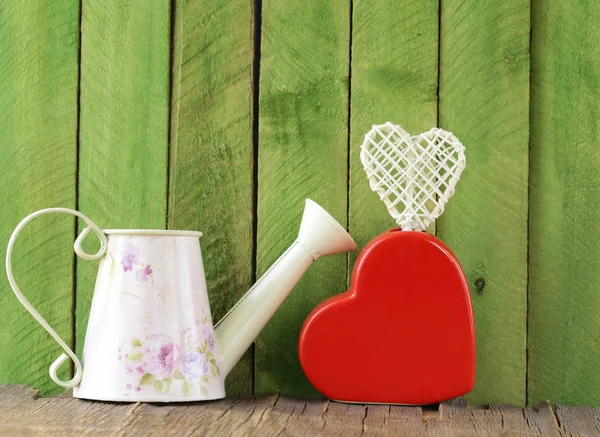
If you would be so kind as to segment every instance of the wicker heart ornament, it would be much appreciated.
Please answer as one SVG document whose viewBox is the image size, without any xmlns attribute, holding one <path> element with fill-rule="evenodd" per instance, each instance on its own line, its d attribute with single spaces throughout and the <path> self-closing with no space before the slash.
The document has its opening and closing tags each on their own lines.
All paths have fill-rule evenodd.
<svg viewBox="0 0 600 437">
<path fill-rule="evenodd" d="M 378 193 L 391 215 L 403 230 L 424 230 L 443 213 L 446 204 L 455 191 L 455 187 L 466 164 L 463 144 L 451 133 L 438 128 L 433 128 L 427 132 L 412 136 L 399 126 L 389 122 L 382 125 L 376 125 L 366 134 L 361 149 L 360 157 L 372 190 Z"/>
</svg>

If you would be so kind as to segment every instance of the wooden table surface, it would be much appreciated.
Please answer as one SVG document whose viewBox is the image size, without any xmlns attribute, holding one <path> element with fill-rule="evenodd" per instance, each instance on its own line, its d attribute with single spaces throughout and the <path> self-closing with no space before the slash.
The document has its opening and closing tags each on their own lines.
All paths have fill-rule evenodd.
<svg viewBox="0 0 600 437">
<path fill-rule="evenodd" d="M 464 400 L 458 399 L 437 406 L 413 407 L 378 405 L 353 405 L 338 403 L 323 399 L 282 397 L 277 394 L 223 399 L 219 401 L 182 404 L 109 403 L 73 399 L 70 392 L 58 397 L 39 397 L 37 390 L 25 386 L 7 385 L 0 387 L 0 436 L 103 436 L 107 435 L 130 436 L 185 436 L 189 435 L 210 436 L 385 436 L 484 436 L 600 436 L 600 408 L 557 406 L 554 412 L 547 402 L 523 409 L 507 405 L 469 406 Z"/>
</svg>

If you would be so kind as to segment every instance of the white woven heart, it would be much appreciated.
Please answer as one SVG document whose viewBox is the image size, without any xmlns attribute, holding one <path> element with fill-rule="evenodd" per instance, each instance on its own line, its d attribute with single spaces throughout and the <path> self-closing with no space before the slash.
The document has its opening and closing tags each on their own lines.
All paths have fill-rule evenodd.
<svg viewBox="0 0 600 437">
<path fill-rule="evenodd" d="M 435 128 L 415 136 L 411 136 L 399 126 L 388 122 L 382 125 L 376 125 L 366 134 L 361 149 L 360 156 L 372 190 L 379 194 L 380 198 L 386 205 L 391 215 L 403 230 L 424 230 L 443 213 L 446 204 L 455 191 L 455 187 L 466 165 L 466 161 L 463 144 L 450 132 Z M 402 211 L 397 210 L 400 203 L 405 207 Z"/>
</svg>

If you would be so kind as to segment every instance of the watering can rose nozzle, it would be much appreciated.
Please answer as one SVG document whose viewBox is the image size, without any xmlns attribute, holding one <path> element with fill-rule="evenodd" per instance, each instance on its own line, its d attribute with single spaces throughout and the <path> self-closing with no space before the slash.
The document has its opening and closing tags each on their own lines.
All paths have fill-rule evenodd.
<svg viewBox="0 0 600 437">
<path fill-rule="evenodd" d="M 311 264 L 321 256 L 343 253 L 357 250 L 357 245 L 343 227 L 326 211 L 314 201 L 307 199 L 298 237 L 294 242 L 226 315 L 215 327 L 215 332 L 224 363 L 222 371 L 227 375 L 252 343 L 269 320 L 294 287 Z"/>
<path fill-rule="evenodd" d="M 321 256 L 356 251 L 358 248 L 355 242 L 342 226 L 325 210 L 312 200 L 307 199 L 304 213 L 297 239 L 296 241 L 304 246 L 311 254 L 314 260 Z"/>
</svg>

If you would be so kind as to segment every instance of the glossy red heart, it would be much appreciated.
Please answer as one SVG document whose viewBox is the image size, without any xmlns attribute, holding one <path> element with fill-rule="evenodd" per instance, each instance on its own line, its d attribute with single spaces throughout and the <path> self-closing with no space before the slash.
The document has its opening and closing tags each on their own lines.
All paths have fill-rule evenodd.
<svg viewBox="0 0 600 437">
<path fill-rule="evenodd" d="M 328 299 L 315 308 L 304 323 L 300 337 L 299 354 L 302 367 L 310 382 L 325 396 L 338 401 L 369 403 L 423 404 L 435 403 L 468 393 L 473 387 L 475 379 L 475 347 L 474 326 L 471 301 L 466 279 L 458 261 L 452 253 L 440 240 L 424 232 L 405 232 L 395 228 L 375 238 L 361 252 L 354 267 L 351 288 L 346 292 Z"/>
</svg>

